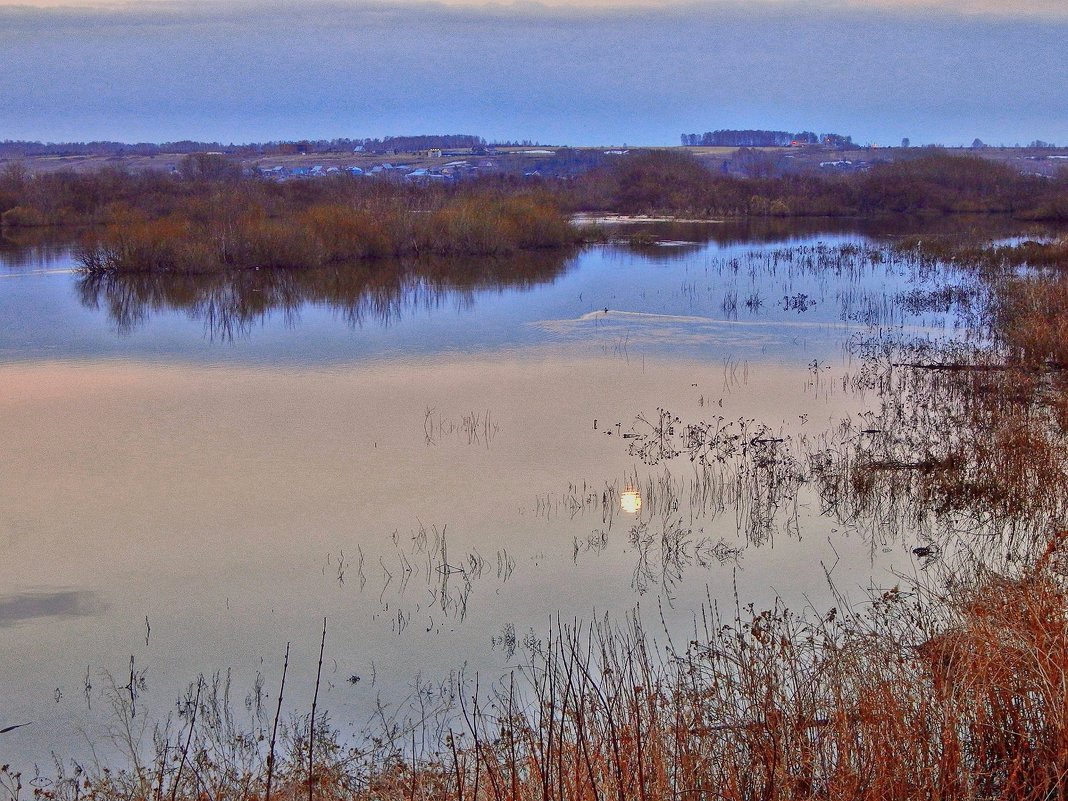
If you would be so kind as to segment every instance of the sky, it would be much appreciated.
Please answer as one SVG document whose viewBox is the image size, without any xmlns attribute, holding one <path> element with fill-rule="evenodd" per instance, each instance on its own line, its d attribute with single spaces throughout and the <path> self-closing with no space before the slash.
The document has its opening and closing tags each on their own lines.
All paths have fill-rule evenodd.
<svg viewBox="0 0 1068 801">
<path fill-rule="evenodd" d="M 492 139 L 578 145 L 677 145 L 680 133 L 736 127 L 844 133 L 863 143 L 970 144 L 976 136 L 989 144 L 1025 144 L 1037 138 L 1068 145 L 1068 0 L 1023 0 L 1011 4 L 989 0 L 776 0 L 673 2 L 667 0 L 413 3 L 400 2 L 164 0 L 104 2 L 48 0 L 37 5 L 0 0 L 0 139 L 162 141 L 185 139 L 230 142 L 468 132 Z"/>
</svg>

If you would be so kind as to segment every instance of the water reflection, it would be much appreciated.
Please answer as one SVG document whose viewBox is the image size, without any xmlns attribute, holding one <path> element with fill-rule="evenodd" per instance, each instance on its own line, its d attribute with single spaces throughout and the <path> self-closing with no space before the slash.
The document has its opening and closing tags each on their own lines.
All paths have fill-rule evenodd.
<svg viewBox="0 0 1068 801">
<path fill-rule="evenodd" d="M 58 618 L 85 616 L 95 614 L 101 607 L 94 592 L 78 590 L 50 591 L 44 590 L 32 590 L 0 597 L 0 628 L 17 625 L 23 622 L 40 618 Z"/>
<path fill-rule="evenodd" d="M 154 316 L 180 311 L 203 322 L 209 337 L 226 340 L 248 336 L 254 326 L 265 321 L 271 314 L 280 313 L 287 324 L 295 323 L 303 306 L 316 305 L 332 309 L 352 327 L 374 322 L 385 325 L 401 321 L 407 313 L 421 309 L 437 309 L 451 303 L 462 309 L 472 306 L 477 292 L 528 289 L 554 281 L 572 265 L 574 254 L 568 250 L 523 252 L 504 259 L 496 258 L 381 261 L 303 270 L 249 270 L 202 274 L 138 273 L 79 277 L 76 290 L 83 305 L 92 309 L 105 309 L 121 334 L 131 333 Z"/>
<path fill-rule="evenodd" d="M 865 219 L 853 218 L 754 218 L 713 222 L 675 222 L 639 221 L 603 226 L 615 245 L 660 261 L 689 259 L 709 243 L 724 247 L 746 244 L 759 245 L 774 243 L 784 244 L 815 237 L 833 237 L 853 235 L 876 240 L 905 236 L 983 239 L 995 239 L 1021 236 L 1021 228 L 1026 227 L 1029 237 L 1050 236 L 1056 229 L 1047 224 L 1036 223 L 1024 226 L 1018 221 L 1007 217 L 956 215 L 944 217 L 914 217 L 897 215 L 890 217 Z"/>
<path fill-rule="evenodd" d="M 530 289 L 554 282 L 574 265 L 576 253 L 569 251 L 522 252 L 506 258 L 434 259 L 372 262 L 305 270 L 257 270 L 191 275 L 153 273 L 79 277 L 77 294 L 86 308 L 105 310 L 121 335 L 131 333 L 155 317 L 180 312 L 203 323 L 209 338 L 227 340 L 249 336 L 253 328 L 277 313 L 286 325 L 296 324 L 302 307 L 313 304 L 333 310 L 350 326 L 360 326 L 370 321 L 386 325 L 398 322 L 415 310 L 442 308 L 450 304 L 462 309 L 470 308 L 479 292 Z M 816 220 L 760 219 L 714 223 L 639 223 L 616 226 L 611 232 L 615 244 L 624 250 L 662 263 L 693 258 L 695 252 L 713 243 L 722 247 L 854 234 L 877 239 L 901 234 L 950 236 L 980 231 L 987 237 L 1020 233 L 1019 225 L 1006 220 L 959 218 L 948 220 Z M 74 234 L 63 239 L 16 243 L 5 240 L 0 254 L 7 265 L 49 265 Z M 765 298 L 731 290 L 721 304 L 728 318 L 735 319 L 740 302 L 752 313 L 762 310 Z M 733 262 L 722 269 L 738 270 Z"/>
<path fill-rule="evenodd" d="M 620 505 L 622 510 L 626 513 L 634 515 L 641 511 L 642 501 L 640 493 L 636 487 L 629 485 L 624 488 L 620 496 Z"/>
<path fill-rule="evenodd" d="M 654 525 L 652 521 L 642 521 L 635 524 L 628 533 L 628 539 L 636 554 L 631 586 L 641 596 L 655 590 L 672 607 L 675 602 L 675 591 L 682 583 L 688 569 L 707 570 L 716 565 L 736 565 L 743 549 L 728 543 L 723 537 L 714 538 L 704 533 L 704 529 L 695 530 L 680 518 L 663 518 Z"/>
<path fill-rule="evenodd" d="M 69 710 L 90 666 L 126 676 L 128 654 L 153 671 L 143 702 L 170 710 L 176 688 L 207 667 L 277 673 L 284 644 L 330 619 L 333 666 L 323 696 L 340 717 L 366 719 L 379 690 L 386 700 L 403 698 L 413 671 L 435 679 L 464 662 L 491 675 L 552 614 L 611 613 L 665 600 L 664 624 L 678 631 L 702 603 L 814 598 L 832 577 L 846 591 L 951 551 L 938 537 L 953 525 L 977 531 L 969 512 L 987 514 L 991 531 L 1028 503 L 1041 527 L 1064 518 L 1065 481 L 1032 475 L 961 452 L 984 435 L 970 415 L 982 406 L 947 403 L 931 370 L 905 381 L 897 364 L 935 359 L 892 347 L 905 335 L 951 337 L 975 295 L 960 276 L 948 287 L 908 262 L 890 260 L 882 243 L 852 242 L 709 250 L 698 260 L 675 260 L 676 246 L 649 248 L 650 258 L 591 248 L 574 269 L 568 253 L 525 254 L 515 259 L 363 265 L 330 270 L 241 272 L 224 275 L 9 280 L 10 349 L 23 360 L 0 364 L 0 507 L 13 519 L 0 584 L 50 589 L 0 598 L 0 622 L 8 652 L 21 654 L 0 683 L 18 718 L 41 720 L 42 709 Z M 401 324 L 361 337 L 360 359 L 341 324 L 255 339 L 267 359 L 242 361 L 255 346 L 226 348 L 240 357 L 206 366 L 192 356 L 202 345 L 198 332 L 181 325 L 118 341 L 75 297 L 128 333 L 152 318 L 192 316 L 215 338 L 247 336 L 259 322 L 294 319 L 307 307 L 323 307 L 351 325 Z M 748 238 L 802 235 L 796 220 L 693 226 L 666 237 Z M 68 752 L 75 727 L 63 720 L 36 734 L 20 753 Z M 424 326 L 407 324 L 418 309 L 473 305 L 474 313 Z M 306 662 L 293 667 L 294 707 L 317 678 Z M 69 587 L 121 587 L 98 616 L 91 596 Z M 95 335 L 92 358 L 64 360 L 72 341 Z M 53 317 L 25 313 L 36 296 L 55 298 Z M 336 343 L 343 356 L 323 369 L 322 353 Z M 900 330 L 920 315 L 938 330 Z M 424 341 L 435 358 L 410 358 Z M 980 371 L 974 381 L 1010 380 Z M 1064 462 L 1051 443 L 1050 465 Z M 51 335 L 54 352 L 35 345 Z M 1003 499 L 994 489 L 1020 487 Z"/>
<path fill-rule="evenodd" d="M 51 228 L 10 230 L 6 228 L 0 231 L 0 272 L 21 272 L 29 270 L 52 268 L 69 265 L 69 255 L 71 246 L 77 241 L 78 234 L 77 230 L 64 230 L 58 232 Z"/>
</svg>

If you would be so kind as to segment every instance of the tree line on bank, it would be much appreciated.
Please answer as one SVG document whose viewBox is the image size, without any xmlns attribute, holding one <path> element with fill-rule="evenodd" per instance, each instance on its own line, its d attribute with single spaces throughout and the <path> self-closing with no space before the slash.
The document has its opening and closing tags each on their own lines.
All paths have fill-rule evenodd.
<svg viewBox="0 0 1068 801">
<path fill-rule="evenodd" d="M 839 175 L 798 174 L 751 179 L 713 172 L 683 151 L 650 151 L 611 160 L 565 180 L 497 175 L 447 185 L 372 179 L 344 175 L 279 182 L 248 175 L 221 156 L 191 155 L 177 175 L 107 169 L 87 173 L 59 172 L 34 175 L 14 164 L 0 171 L 0 219 L 8 227 L 74 224 L 104 227 L 91 235 L 113 248 L 92 263 L 156 269 L 193 269 L 195 265 L 226 266 L 317 265 L 350 259 L 438 253 L 470 254 L 507 253 L 520 249 L 567 246 L 577 240 L 567 216 L 579 211 L 714 218 L 980 213 L 1009 215 L 1028 220 L 1068 220 L 1068 176 L 1051 179 L 1020 174 L 1010 166 L 978 158 L 937 153 L 873 167 L 868 172 Z"/>
<path fill-rule="evenodd" d="M 1008 214 L 1027 219 L 1068 220 L 1068 173 L 1054 179 L 1021 174 L 1011 166 L 982 158 L 937 152 L 919 154 L 916 158 L 875 165 L 868 171 L 844 174 L 794 173 L 770 177 L 750 178 L 711 172 L 695 159 L 681 151 L 656 151 L 641 154 L 589 172 L 563 190 L 574 208 L 634 214 L 669 214 L 693 217 L 800 216 L 855 216 L 860 215 L 981 213 Z"/>
</svg>

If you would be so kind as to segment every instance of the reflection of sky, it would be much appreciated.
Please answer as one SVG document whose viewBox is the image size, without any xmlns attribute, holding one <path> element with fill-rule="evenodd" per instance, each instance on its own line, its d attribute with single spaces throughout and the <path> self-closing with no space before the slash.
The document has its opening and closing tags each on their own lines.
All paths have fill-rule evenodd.
<svg viewBox="0 0 1068 801">
<path fill-rule="evenodd" d="M 62 271 L 73 264 L 67 256 L 28 267 L 0 269 L 0 359 L 155 357 L 197 361 L 323 363 L 389 359 L 397 355 L 428 357 L 447 352 L 495 351 L 553 344 L 599 350 L 627 348 L 631 356 L 666 350 L 690 356 L 720 353 L 725 345 L 748 357 L 834 348 L 858 326 L 842 319 L 842 284 L 825 275 L 806 274 L 783 265 L 748 275 L 746 253 L 776 246 L 708 244 L 682 254 L 672 249 L 640 254 L 603 246 L 583 251 L 557 279 L 533 287 L 445 293 L 432 304 L 411 303 L 386 323 L 370 316 L 354 328 L 337 310 L 305 303 L 297 313 L 271 312 L 231 342 L 212 337 L 204 322 L 183 310 L 148 310 L 147 318 L 128 333 L 118 334 L 105 309 L 86 308 L 75 291 L 77 276 Z M 880 298 L 907 285 L 902 271 L 876 265 L 844 288 L 859 298 Z M 858 237 L 829 236 L 801 241 L 811 245 L 820 240 L 832 246 Z M 746 308 L 746 299 L 755 293 L 762 300 L 758 307 Z M 736 312 L 724 310 L 726 297 L 736 297 Z M 804 311 L 797 310 L 796 298 L 804 298 Z M 733 271 L 731 259 L 740 259 L 740 270 Z"/>
<path fill-rule="evenodd" d="M 276 681 L 286 641 L 294 642 L 286 709 L 306 710 L 314 682 L 313 640 L 325 614 L 330 620 L 323 702 L 341 725 L 366 721 L 378 693 L 386 703 L 403 699 L 415 671 L 436 679 L 463 664 L 489 678 L 507 662 L 489 643 L 505 624 L 541 635 L 550 616 L 623 615 L 638 599 L 633 582 L 636 557 L 627 531 L 641 519 L 655 535 L 664 523 L 654 493 L 646 496 L 638 517 L 620 509 L 610 524 L 601 516 L 600 491 L 632 481 L 643 488 L 660 473 L 629 454 L 623 436 L 638 414 L 666 405 L 685 420 L 753 416 L 784 432 L 819 431 L 853 410 L 855 398 L 818 388 L 805 365 L 763 365 L 729 386 L 720 362 L 654 359 L 639 367 L 612 356 L 565 357 L 549 347 L 509 353 L 321 367 L 175 364 L 167 358 L 0 364 L 0 588 L 0 696 L 11 700 L 3 714 L 36 723 L 4 744 L 5 758 L 85 751 L 76 723 L 99 720 L 103 669 L 128 676 L 130 655 L 148 672 L 145 715 L 167 714 L 180 690 L 199 673 L 234 668 L 235 698 L 242 698 L 257 671 Z M 682 634 L 707 593 L 728 605 L 734 591 L 764 605 L 776 594 L 823 605 L 826 565 L 840 555 L 835 584 L 846 593 L 872 575 L 870 547 L 862 536 L 839 534 L 814 500 L 803 509 L 804 542 L 785 535 L 771 548 L 748 549 L 737 576 L 730 563 L 688 568 L 665 615 Z M 477 551 L 487 568 L 473 583 L 466 618 L 436 605 L 429 590 L 439 579 L 414 540 L 418 528 L 448 530 L 449 564 L 464 564 Z M 733 512 L 693 517 L 681 510 L 695 537 L 746 547 Z M 473 444 L 449 426 L 471 411 L 490 414 L 499 427 L 491 444 Z M 573 517 L 566 505 L 582 486 L 596 492 L 596 504 Z M 427 409 L 446 423 L 431 446 L 425 439 Z M 578 544 L 603 531 L 604 551 L 577 553 Z M 96 689 L 91 714 L 81 692 L 88 665 Z M 689 466 L 685 457 L 665 466 L 686 486 Z M 507 581 L 496 572 L 503 553 L 515 564 Z M 893 559 L 908 565 L 907 550 L 899 548 L 878 567 Z M 348 565 L 345 582 L 337 579 L 339 557 Z M 403 587 L 404 556 L 415 570 Z M 353 672 L 365 678 L 357 688 L 344 681 Z M 655 586 L 642 600 L 655 609 Z"/>
</svg>

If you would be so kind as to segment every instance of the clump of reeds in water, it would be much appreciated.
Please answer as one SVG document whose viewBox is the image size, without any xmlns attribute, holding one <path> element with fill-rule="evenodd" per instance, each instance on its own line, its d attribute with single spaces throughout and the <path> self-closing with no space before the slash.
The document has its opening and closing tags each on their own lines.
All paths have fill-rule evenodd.
<svg viewBox="0 0 1068 801">
<path fill-rule="evenodd" d="M 892 535 L 965 533 L 974 545 L 1007 537 L 1024 540 L 1039 539 L 1068 519 L 1068 432 L 1058 418 L 1060 394 L 1049 395 L 1043 377 L 1008 366 L 994 354 L 965 347 L 894 349 L 891 361 L 883 360 L 856 375 L 858 386 L 874 391 L 878 402 L 875 410 L 809 442 L 809 469 L 806 476 L 816 486 L 826 512 L 841 521 L 865 526 L 879 524 Z"/>
<path fill-rule="evenodd" d="M 880 410 L 868 419 L 862 431 L 853 430 L 823 451 L 817 476 L 823 496 L 841 518 L 877 518 L 908 510 L 901 523 L 917 529 L 933 516 L 954 520 L 948 527 L 977 534 L 1042 536 L 1047 530 L 1063 527 L 1068 519 L 1068 390 L 1064 378 L 1068 349 L 1068 282 L 1059 268 L 1050 266 L 1063 246 L 1056 242 L 984 247 L 970 242 L 933 241 L 903 245 L 912 258 L 938 263 L 946 260 L 973 274 L 969 317 L 979 330 L 973 344 L 919 340 L 861 344 L 862 367 L 854 379 L 857 388 L 876 392 Z M 961 300 L 960 288 L 952 287 L 937 295 L 947 303 Z"/>
</svg>

